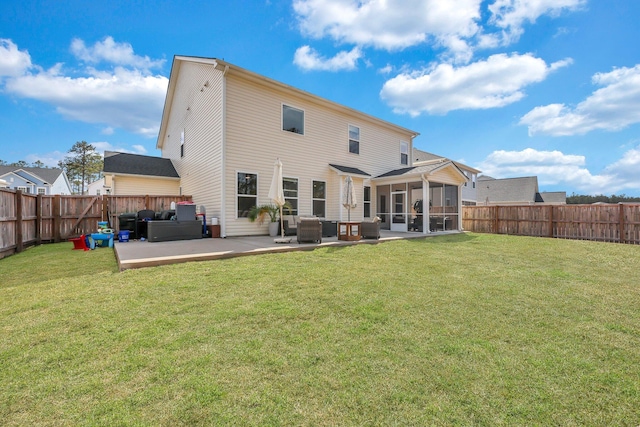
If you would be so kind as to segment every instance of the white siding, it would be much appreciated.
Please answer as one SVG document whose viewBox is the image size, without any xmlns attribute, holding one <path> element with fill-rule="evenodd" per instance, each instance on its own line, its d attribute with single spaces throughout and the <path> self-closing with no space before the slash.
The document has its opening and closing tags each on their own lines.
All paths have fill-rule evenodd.
<svg viewBox="0 0 640 427">
<path fill-rule="evenodd" d="M 340 204 L 341 176 L 329 168 L 329 164 L 355 167 L 375 176 L 403 166 L 400 162 L 400 141 L 411 143 L 410 134 L 396 131 L 361 116 L 337 111 L 301 95 L 274 89 L 229 74 L 227 80 L 226 180 L 228 184 L 226 194 L 227 213 L 225 217 L 228 235 L 264 234 L 264 230 L 243 218 L 237 220 L 235 211 L 236 201 L 235 177 L 237 171 L 258 172 L 258 204 L 269 203 L 268 195 L 275 159 L 280 158 L 283 164 L 284 176 L 299 177 L 299 214 L 303 216 L 312 214 L 312 180 L 323 180 L 327 182 L 327 219 L 347 218 L 347 212 Z M 282 104 L 304 109 L 305 118 L 305 135 L 282 131 Z M 348 152 L 348 124 L 360 127 L 360 154 L 356 155 Z M 351 219 L 362 220 L 363 179 L 354 177 L 359 205 L 352 213 Z"/>
<path fill-rule="evenodd" d="M 223 87 L 222 73 L 209 65 L 185 62 L 181 65 L 162 150 L 162 157 L 171 159 L 181 179 L 182 194 L 192 195 L 196 204 L 205 206 L 208 218 L 221 217 L 222 184 L 221 173 L 223 161 L 222 155 L 223 121 L 222 101 Z M 180 157 L 180 139 L 184 131 L 184 157 Z"/>
</svg>

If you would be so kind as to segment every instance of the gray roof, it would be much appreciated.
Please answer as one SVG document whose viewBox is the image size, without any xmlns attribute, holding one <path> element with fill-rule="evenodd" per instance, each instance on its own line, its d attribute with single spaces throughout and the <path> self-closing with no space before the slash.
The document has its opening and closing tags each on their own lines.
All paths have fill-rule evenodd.
<svg viewBox="0 0 640 427">
<path fill-rule="evenodd" d="M 566 202 L 566 192 L 564 191 L 560 191 L 556 192 L 541 192 L 539 193 L 542 199 L 545 203 L 558 203 L 565 204 Z"/>
<path fill-rule="evenodd" d="M 358 175 L 367 176 L 371 176 L 371 175 L 357 168 L 333 164 L 329 164 L 329 166 L 339 171 L 344 173 Z"/>
<path fill-rule="evenodd" d="M 59 177 L 63 173 L 62 169 L 56 168 L 47 168 L 27 167 L 5 166 L 0 166 L 0 176 L 4 175 L 8 173 L 23 170 L 29 174 L 40 178 L 49 184 L 53 184 Z"/>
<path fill-rule="evenodd" d="M 163 177 L 180 178 L 174 167 L 170 159 L 133 154 L 105 151 L 103 173 L 125 174 Z"/>
<path fill-rule="evenodd" d="M 460 169 L 454 162 L 447 159 L 441 158 L 441 161 L 437 161 L 427 164 L 417 166 L 409 167 L 393 170 L 381 175 L 380 175 L 375 178 L 385 178 L 389 177 L 406 175 L 427 174 L 427 175 L 439 169 L 447 166 L 451 166 L 458 170 L 462 176 L 464 174 Z"/>
<path fill-rule="evenodd" d="M 529 177 L 510 178 L 500 179 L 493 179 L 489 177 L 479 178 L 477 185 L 477 199 L 478 203 L 531 203 L 536 202 L 536 197 L 538 194 L 538 183 L 536 175 Z"/>
<path fill-rule="evenodd" d="M 443 156 L 436 155 L 425 151 L 414 148 L 413 149 L 413 156 L 414 162 L 418 162 L 434 160 L 443 158 Z"/>
</svg>

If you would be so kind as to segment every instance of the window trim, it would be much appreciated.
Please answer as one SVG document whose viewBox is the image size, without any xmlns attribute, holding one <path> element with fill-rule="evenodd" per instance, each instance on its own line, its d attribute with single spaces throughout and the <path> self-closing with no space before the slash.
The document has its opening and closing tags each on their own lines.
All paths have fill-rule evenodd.
<svg viewBox="0 0 640 427">
<path fill-rule="evenodd" d="M 324 216 L 317 216 L 320 218 L 326 218 L 327 212 L 327 194 L 328 192 L 327 181 L 323 179 L 311 179 L 311 216 L 315 216 L 314 202 L 319 201 L 324 202 Z M 324 183 L 324 198 L 316 198 L 314 192 L 314 183 L 319 182 Z"/>
<path fill-rule="evenodd" d="M 348 152 L 351 154 L 359 155 L 360 153 L 361 132 L 361 128 L 358 126 L 350 124 L 348 124 Z M 357 133 L 358 133 L 357 139 L 352 139 L 351 136 L 351 129 L 352 127 L 357 129 Z M 351 148 L 351 142 L 353 141 L 357 143 L 357 152 L 352 151 Z"/>
<path fill-rule="evenodd" d="M 46 187 L 37 187 L 36 192 L 36 194 L 40 195 L 38 194 L 46 195 Z M 42 192 L 42 193 L 40 192 L 41 190 Z"/>
<path fill-rule="evenodd" d="M 283 102 L 281 105 L 281 131 L 293 134 L 304 136 L 306 128 L 306 111 L 303 109 Z M 290 130 L 285 129 L 284 122 L 284 111 L 285 107 L 302 112 L 302 132 L 297 132 Z"/>
<path fill-rule="evenodd" d="M 242 217 L 238 216 L 239 205 L 238 202 L 240 197 L 255 197 L 255 206 L 258 206 L 259 181 L 259 176 L 258 172 L 236 170 L 235 173 L 236 176 L 235 181 L 235 219 L 240 220 L 247 220 L 248 222 L 248 217 Z M 252 175 L 256 175 L 256 194 L 254 195 L 240 194 L 238 186 L 238 174 Z"/>
</svg>

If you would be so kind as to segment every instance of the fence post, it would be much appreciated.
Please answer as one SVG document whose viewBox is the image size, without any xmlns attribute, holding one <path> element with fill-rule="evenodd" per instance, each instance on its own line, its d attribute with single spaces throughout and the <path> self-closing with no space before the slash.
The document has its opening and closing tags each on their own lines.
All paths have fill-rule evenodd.
<svg viewBox="0 0 640 427">
<path fill-rule="evenodd" d="M 555 206 L 551 205 L 549 207 L 549 230 L 548 237 L 554 238 L 554 224 L 553 220 L 554 214 L 553 216 L 554 211 L 554 207 Z"/>
<path fill-rule="evenodd" d="M 41 245 L 41 239 L 42 217 L 42 211 L 43 195 L 38 193 L 36 200 L 36 216 L 35 229 L 36 245 Z"/>
<path fill-rule="evenodd" d="M 55 195 L 53 201 L 52 211 L 53 219 L 53 231 L 52 229 L 54 243 L 59 243 L 61 240 L 61 230 L 60 230 L 62 222 L 61 221 L 61 195 Z"/>
<path fill-rule="evenodd" d="M 108 198 L 106 195 L 102 195 L 102 221 L 108 221 L 111 228 L 115 228 L 114 227 L 111 223 L 111 219 L 109 218 L 108 211 Z"/>
<path fill-rule="evenodd" d="M 625 229 L 624 222 L 624 205 L 623 203 L 619 203 L 619 234 L 620 238 L 619 239 L 620 243 L 626 243 Z"/>
<path fill-rule="evenodd" d="M 24 247 L 23 242 L 23 233 L 22 229 L 23 219 L 23 213 L 22 190 L 16 190 L 16 234 L 16 253 L 22 252 Z"/>
<path fill-rule="evenodd" d="M 499 234 L 499 220 L 498 216 L 499 212 L 498 210 L 499 206 L 497 205 L 496 205 L 493 210 L 494 210 L 494 232 L 495 234 Z"/>
</svg>

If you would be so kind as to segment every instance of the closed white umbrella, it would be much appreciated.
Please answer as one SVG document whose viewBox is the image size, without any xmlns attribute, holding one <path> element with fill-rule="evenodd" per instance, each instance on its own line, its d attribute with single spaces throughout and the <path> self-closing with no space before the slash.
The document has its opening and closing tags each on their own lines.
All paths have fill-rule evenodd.
<svg viewBox="0 0 640 427">
<path fill-rule="evenodd" d="M 350 221 L 350 209 L 357 207 L 356 195 L 355 190 L 351 176 L 347 176 L 345 180 L 345 185 L 343 193 L 342 202 L 343 206 L 348 210 L 348 221 Z"/>
<path fill-rule="evenodd" d="M 286 202 L 284 195 L 283 183 L 282 163 L 278 157 L 274 165 L 274 171 L 272 180 L 269 192 L 268 197 L 272 199 L 275 205 L 279 207 L 280 214 L 281 236 L 284 240 L 284 229 L 282 217 L 282 212 L 283 206 Z"/>
</svg>

